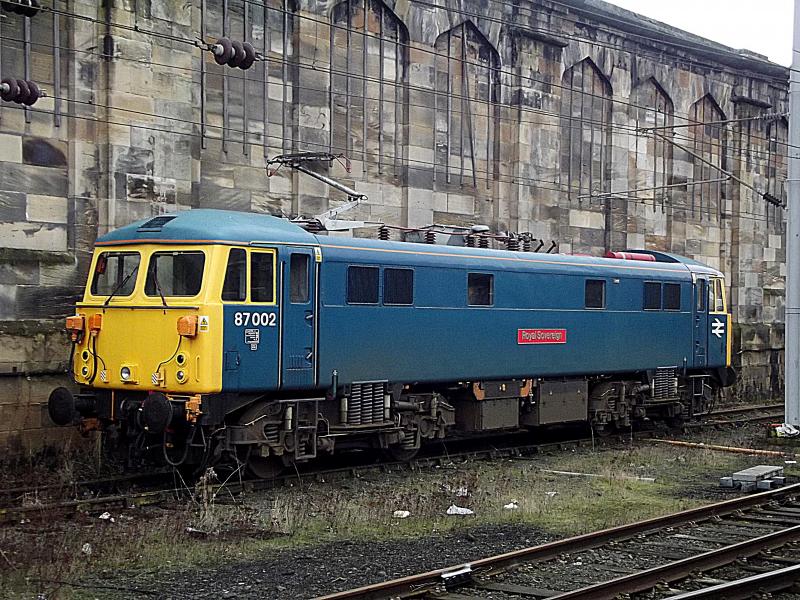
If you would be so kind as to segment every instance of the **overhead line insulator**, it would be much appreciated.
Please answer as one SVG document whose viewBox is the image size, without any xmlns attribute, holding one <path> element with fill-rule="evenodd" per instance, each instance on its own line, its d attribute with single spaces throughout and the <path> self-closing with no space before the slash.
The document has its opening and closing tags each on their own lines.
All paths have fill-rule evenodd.
<svg viewBox="0 0 800 600">
<path fill-rule="evenodd" d="M 34 81 L 10 78 L 4 78 L 0 83 L 0 98 L 3 100 L 31 106 L 41 97 L 46 96 Z"/>
<path fill-rule="evenodd" d="M 215 62 L 220 65 L 226 65 L 232 67 L 237 67 L 243 70 L 249 69 L 258 58 L 255 48 L 248 42 L 241 42 L 237 40 L 232 40 L 226 37 L 222 37 L 217 40 L 217 42 L 209 47 L 210 52 L 213 54 Z"/>
<path fill-rule="evenodd" d="M 0 2 L 0 6 L 4 11 L 18 14 L 29 17 L 33 17 L 40 11 L 40 4 L 38 0 L 15 0 L 13 1 L 6 1 Z"/>
</svg>

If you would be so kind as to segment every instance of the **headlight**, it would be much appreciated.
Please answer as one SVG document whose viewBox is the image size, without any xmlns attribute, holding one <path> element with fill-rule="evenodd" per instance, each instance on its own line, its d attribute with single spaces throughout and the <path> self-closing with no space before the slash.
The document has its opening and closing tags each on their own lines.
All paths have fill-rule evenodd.
<svg viewBox="0 0 800 600">
<path fill-rule="evenodd" d="M 129 367 L 125 366 L 121 368 L 120 373 L 120 377 L 122 381 L 126 381 L 130 380 L 131 376 L 131 371 Z"/>
<path fill-rule="evenodd" d="M 185 381 L 186 375 L 184 371 L 180 370 L 176 372 L 176 377 L 178 381 L 178 382 L 182 383 Z"/>
</svg>

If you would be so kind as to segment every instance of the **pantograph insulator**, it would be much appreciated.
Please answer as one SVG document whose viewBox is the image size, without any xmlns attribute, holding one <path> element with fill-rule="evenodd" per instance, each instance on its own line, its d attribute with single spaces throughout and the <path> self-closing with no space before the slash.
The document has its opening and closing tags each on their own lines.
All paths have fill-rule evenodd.
<svg viewBox="0 0 800 600">
<path fill-rule="evenodd" d="M 389 228 L 385 226 L 381 226 L 379 229 L 379 240 L 386 241 L 390 240 L 390 232 Z"/>
<path fill-rule="evenodd" d="M 468 247 L 475 247 L 475 239 L 473 235 L 466 235 L 465 238 L 465 245 Z"/>
<path fill-rule="evenodd" d="M 479 247 L 482 248 L 489 248 L 489 238 L 485 236 L 479 236 Z"/>
<path fill-rule="evenodd" d="M 436 242 L 436 232 L 431 230 L 427 230 L 425 233 L 425 243 L 430 244 L 435 244 Z"/>
</svg>

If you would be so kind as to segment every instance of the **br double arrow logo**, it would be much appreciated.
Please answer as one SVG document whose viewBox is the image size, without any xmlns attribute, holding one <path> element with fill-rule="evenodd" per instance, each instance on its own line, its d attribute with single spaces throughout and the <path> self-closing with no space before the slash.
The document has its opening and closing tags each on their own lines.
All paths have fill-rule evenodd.
<svg viewBox="0 0 800 600">
<path fill-rule="evenodd" d="M 724 335 L 725 330 L 725 326 L 724 322 L 720 321 L 721 320 L 715 318 L 712 323 L 712 334 L 720 338 Z"/>
</svg>

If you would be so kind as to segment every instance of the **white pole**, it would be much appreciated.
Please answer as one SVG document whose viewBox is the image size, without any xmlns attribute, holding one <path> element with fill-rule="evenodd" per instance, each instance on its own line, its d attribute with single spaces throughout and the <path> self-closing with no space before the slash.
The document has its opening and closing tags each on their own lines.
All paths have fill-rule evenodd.
<svg viewBox="0 0 800 600">
<path fill-rule="evenodd" d="M 800 426 L 800 0 L 794 0 L 794 18 L 792 68 L 790 72 L 790 94 L 788 182 L 788 217 L 786 240 L 786 316 L 785 339 L 785 422 L 796 427 Z"/>
</svg>

